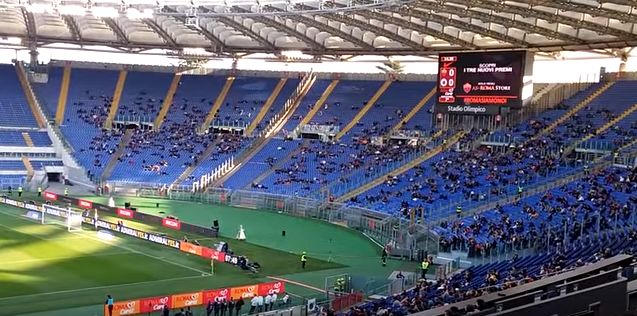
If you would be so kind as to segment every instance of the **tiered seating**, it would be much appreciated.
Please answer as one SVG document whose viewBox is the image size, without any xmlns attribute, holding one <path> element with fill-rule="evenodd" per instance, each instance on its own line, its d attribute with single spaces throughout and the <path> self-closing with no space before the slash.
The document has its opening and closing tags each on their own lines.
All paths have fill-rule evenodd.
<svg viewBox="0 0 637 316">
<path fill-rule="evenodd" d="M 20 160 L 0 160 L 0 170 L 23 171 L 22 170 L 26 171 L 26 169 L 22 161 Z"/>
<path fill-rule="evenodd" d="M 22 135 L 22 131 L 0 130 L 0 146 L 26 146 L 26 144 Z"/>
<path fill-rule="evenodd" d="M 515 193 L 518 186 L 525 188 L 546 178 L 557 178 L 574 168 L 562 164 L 559 159 L 562 148 L 601 126 L 633 104 L 629 97 L 621 97 L 635 89 L 637 82 L 618 82 L 565 123 L 560 125 L 553 131 L 536 140 L 530 141 L 531 137 L 565 113 L 567 108 L 577 104 L 599 88 L 596 84 L 565 102 L 564 106 L 543 114 L 540 119 L 534 119 L 508 131 L 507 139 L 514 137 L 517 144 L 527 143 L 522 147 L 509 149 L 504 153 L 493 152 L 488 148 L 483 148 L 470 152 L 455 152 L 451 150 L 441 154 L 432 161 L 393 179 L 388 179 L 386 183 L 371 190 L 354 200 L 355 204 L 394 213 L 402 211 L 406 215 L 409 208 L 417 208 L 417 213 L 426 212 L 433 218 L 449 215 L 454 210 L 445 206 L 454 203 L 465 204 L 482 201 L 488 196 Z M 445 209 L 444 213 L 432 212 L 440 209 Z M 604 109 L 604 104 L 610 104 L 610 109 Z M 632 139 L 630 134 L 623 134 L 628 136 L 624 141 Z M 628 120 L 622 124 L 635 124 Z M 491 135 L 492 139 L 498 138 Z"/>
<path fill-rule="evenodd" d="M 295 129 L 298 125 L 302 119 L 310 110 L 314 106 L 316 102 L 321 96 L 331 82 L 330 80 L 316 80 L 311 88 L 307 93 L 298 107 L 290 118 L 286 123 L 283 128 L 283 132 L 289 132 Z"/>
<path fill-rule="evenodd" d="M 347 135 L 343 139 L 344 142 L 351 142 L 353 138 L 363 138 L 368 139 L 372 136 L 378 136 L 385 135 L 409 110 L 413 106 L 418 103 L 422 96 L 428 92 L 428 84 L 426 85 L 421 82 L 394 82 L 377 101 L 376 103 Z"/>
<path fill-rule="evenodd" d="M 11 130 L 0 130 L 0 146 L 19 146 L 17 147 L 27 146 L 21 131 Z M 46 132 L 28 132 L 34 142 L 34 146 L 39 147 L 47 147 L 52 145 L 51 140 Z"/>
<path fill-rule="evenodd" d="M 34 144 L 34 146 L 39 147 L 47 147 L 52 145 L 52 141 L 49 137 L 47 132 L 29 132 L 29 134 Z"/>
<path fill-rule="evenodd" d="M 259 130 L 265 127 L 265 123 L 270 121 L 273 117 L 282 111 L 285 103 L 293 93 L 298 86 L 300 80 L 296 79 L 288 79 L 279 94 L 263 119 L 257 126 L 256 130 Z"/>
<path fill-rule="evenodd" d="M 321 186 L 337 181 L 347 181 L 342 179 L 352 175 L 352 171 L 359 170 L 364 173 L 373 171 L 409 152 L 407 148 L 400 146 L 373 146 L 369 144 L 371 136 L 385 135 L 411 107 L 415 105 L 426 92 L 421 89 L 422 84 L 397 82 L 392 84 L 355 126 L 335 144 L 323 143 L 313 141 L 279 170 L 258 184 L 258 188 L 277 193 L 307 195 L 316 193 Z M 353 118 L 378 89 L 383 82 L 357 81 L 341 81 L 320 111 L 311 119 L 309 124 L 331 125 L 343 127 Z"/>
<path fill-rule="evenodd" d="M 13 191 L 14 190 L 20 186 L 24 185 L 24 184 L 26 180 L 26 176 L 24 175 L 0 175 L 0 190 L 4 191 L 9 189 L 10 187 Z"/>
<path fill-rule="evenodd" d="M 634 92 L 637 87 L 637 81 L 618 81 L 604 93 L 594 100 L 585 108 L 569 119 L 566 123 L 559 126 L 556 132 L 560 134 L 559 142 L 568 144 L 594 131 L 636 103 L 634 97 Z"/>
<path fill-rule="evenodd" d="M 435 82 L 402 82 L 393 84 L 398 86 L 393 92 L 396 97 L 390 100 L 404 100 L 404 104 L 410 107 L 416 105 L 424 95 L 425 95 L 435 86 Z M 421 110 L 416 113 L 411 119 L 406 122 L 402 128 L 406 130 L 415 130 L 430 131 L 432 128 L 433 105 L 435 102 L 435 95 L 423 106 Z M 408 108 L 407 111 L 403 110 L 403 116 L 410 110 Z"/>
<path fill-rule="evenodd" d="M 168 184 L 173 183 L 186 167 L 199 163 L 197 167 L 183 184 L 188 185 L 205 173 L 212 171 L 218 165 L 247 146 L 250 140 L 232 135 L 221 136 L 214 140 L 211 135 L 196 135 L 196 127 L 201 125 L 225 79 L 221 77 L 194 77 L 184 77 L 167 116 L 167 120 L 162 126 L 159 132 L 138 132 L 129 145 L 127 151 L 113 172 L 111 179 L 133 182 L 148 182 Z M 217 116 L 216 123 L 234 125 L 248 124 L 270 94 L 278 80 L 272 79 L 237 78 Z M 210 157 L 200 163 L 196 160 L 207 147 L 212 145 L 216 147 Z M 140 170 L 138 174 L 130 172 L 131 167 Z"/>
<path fill-rule="evenodd" d="M 499 140 L 501 141 L 506 135 L 507 139 L 512 138 L 518 140 L 517 142 L 521 142 L 527 138 L 533 136 L 553 122 L 567 113 L 568 109 L 575 106 L 595 92 L 603 84 L 599 83 L 600 84 L 594 84 L 570 98 L 566 100 L 560 105 L 550 110 L 540 114 L 539 116 L 521 124 L 508 128 L 504 127 L 492 133 L 490 139 Z"/>
<path fill-rule="evenodd" d="M 125 117 L 141 117 L 143 121 L 151 122 L 156 118 L 174 74 L 170 73 L 156 73 L 134 72 L 129 72 L 126 81 L 118 109 L 118 115 Z M 119 72 L 111 72 L 108 83 L 109 91 L 107 95 L 111 99 Z M 113 80 L 110 76 L 115 76 Z"/>
<path fill-rule="evenodd" d="M 36 170 L 43 170 L 44 168 L 49 166 L 54 167 L 60 167 L 64 166 L 63 162 L 60 160 L 31 160 L 32 167 Z"/>
<path fill-rule="evenodd" d="M 622 227 L 634 224 L 632 210 L 637 203 L 637 199 L 634 195 L 637 190 L 637 184 L 631 181 L 637 180 L 637 169 L 631 172 L 625 169 L 611 168 L 547 192 L 525 198 L 511 205 L 505 205 L 469 218 L 444 224 L 435 230 L 442 236 L 442 248 L 446 249 L 459 243 L 467 246 L 470 254 L 477 254 L 516 242 L 534 240 L 550 231 L 556 231 L 556 237 L 563 242 L 565 224 L 569 233 L 567 243 L 583 235 L 611 228 L 615 225 Z"/>
<path fill-rule="evenodd" d="M 119 157 L 119 161 L 110 178 L 114 180 L 132 182 L 147 182 L 163 184 L 170 184 L 180 175 L 184 168 L 192 164 L 195 159 L 207 146 L 212 138 L 207 135 L 202 136 L 196 135 L 196 129 L 202 122 L 221 87 L 225 78 L 213 76 L 183 76 L 165 120 L 159 131 L 136 131 L 123 156 Z M 166 93 L 167 86 L 161 85 L 151 89 L 140 86 L 140 93 L 137 97 L 125 94 L 131 91 L 128 83 L 142 78 L 137 78 L 132 72 L 127 79 L 127 85 L 124 89 L 120 111 L 122 115 L 138 115 L 146 111 L 150 114 L 149 118 L 153 120 L 161 105 L 161 100 Z M 170 83 L 171 77 L 167 75 L 163 79 Z"/>
<path fill-rule="evenodd" d="M 272 139 L 251 159 L 247 162 L 234 174 L 226 181 L 224 183 L 224 187 L 232 189 L 241 189 L 253 183 L 250 181 L 270 168 L 280 159 L 287 156 L 301 144 L 301 142 L 297 140 L 292 140 Z"/>
<path fill-rule="evenodd" d="M 64 135 L 75 150 L 74 154 L 81 165 L 85 167 L 90 174 L 99 176 L 110 156 L 117 146 L 121 134 L 115 131 L 111 132 L 102 131 L 101 127 L 107 115 L 118 74 L 117 71 L 104 70 L 74 69 L 69 89 L 64 123 L 61 128 Z"/>
<path fill-rule="evenodd" d="M 620 233 L 606 238 L 583 241 L 562 251 L 553 251 L 509 260 L 474 266 L 445 280 L 433 280 L 419 284 L 414 289 L 379 300 L 373 301 L 354 308 L 348 315 L 405 315 L 419 312 L 472 298 L 478 298 L 483 295 L 506 289 L 537 280 L 555 273 L 566 271 L 622 253 L 633 254 L 637 245 L 637 235 L 634 231 L 630 233 Z M 466 309 L 476 311 L 487 306 L 472 305 Z M 483 314 L 478 311 L 476 315 Z"/>
<path fill-rule="evenodd" d="M 215 121 L 223 124 L 234 125 L 243 125 L 247 126 L 256 115 L 274 89 L 279 80 L 278 78 L 265 78 L 243 77 L 239 77 L 235 79 L 232 87 L 227 95 L 224 103 L 217 113 Z"/>
<path fill-rule="evenodd" d="M 187 180 L 182 183 L 185 185 L 190 185 L 195 181 L 199 180 L 201 176 L 210 172 L 233 156 L 235 156 L 249 144 L 250 139 L 244 138 L 238 135 L 224 134 L 217 137 L 215 141 L 215 147 L 213 152 L 210 156 L 200 163 Z"/>
<path fill-rule="evenodd" d="M 15 68 L 11 65 L 0 65 L 0 113 L 3 113 L 0 117 L 0 126 L 19 127 L 37 127 L 36 121 L 27 103 L 27 101 L 17 76 Z"/>
<path fill-rule="evenodd" d="M 315 192 L 324 184 L 337 179 L 342 171 L 348 167 L 343 164 L 348 161 L 349 156 L 356 153 L 358 149 L 312 141 L 309 147 L 300 155 L 295 157 L 280 170 L 266 179 L 261 184 L 263 188 L 267 187 L 269 191 L 276 193 L 294 194 L 303 195 Z M 309 124 L 343 126 L 351 120 L 365 103 L 376 91 L 383 82 L 363 81 L 341 81 L 329 97 L 324 107 L 311 119 Z"/>
<path fill-rule="evenodd" d="M 48 82 L 45 84 L 32 83 L 33 90 L 38 96 L 39 102 L 49 119 L 55 118 L 57 110 L 57 105 L 64 68 L 62 67 L 50 67 L 48 74 Z"/>
</svg>

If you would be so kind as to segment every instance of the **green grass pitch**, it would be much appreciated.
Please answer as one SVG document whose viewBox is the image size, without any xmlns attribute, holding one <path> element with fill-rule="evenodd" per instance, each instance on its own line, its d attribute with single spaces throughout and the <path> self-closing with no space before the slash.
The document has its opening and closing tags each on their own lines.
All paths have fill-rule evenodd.
<svg viewBox="0 0 637 316">
<path fill-rule="evenodd" d="M 377 246 L 356 232 L 326 223 L 267 212 L 187 202 L 160 200 L 160 209 L 155 208 L 156 200 L 135 198 L 129 200 L 143 212 L 156 214 L 160 211 L 177 216 L 184 221 L 201 225 L 209 225 L 213 219 L 219 219 L 222 228 L 220 238 L 188 237 L 201 238 L 202 243 L 210 244 L 220 240 L 228 241 L 234 251 L 260 263 L 264 267 L 259 274 L 246 273 L 231 265 L 222 263 L 215 264 L 215 275 L 208 275 L 211 265 L 207 260 L 130 237 L 118 237 L 111 242 L 98 239 L 94 231 L 87 230 L 71 234 L 62 226 L 40 224 L 22 217 L 24 210 L 0 205 L 0 315 L 30 315 L 34 316 L 53 315 L 99 315 L 100 307 L 106 294 L 112 294 L 117 299 L 136 298 L 271 281 L 268 276 L 282 277 L 312 287 L 323 288 L 325 277 L 341 273 L 364 275 L 378 282 L 383 281 L 392 270 L 406 269 L 404 263 L 390 261 L 388 267 L 380 268 Z M 321 293 L 306 287 L 289 284 L 288 291 L 295 295 L 306 297 L 322 297 Z M 164 232 L 181 239 L 181 233 L 141 223 L 126 221 L 126 225 L 144 230 Z M 239 224 L 245 226 L 248 242 L 242 242 L 232 239 Z M 300 251 L 308 251 L 310 261 L 306 270 L 302 270 L 298 261 Z M 93 197 L 95 201 L 106 202 L 100 197 Z M 124 199 L 117 199 L 117 205 L 123 204 Z M 287 236 L 281 236 L 281 230 L 286 230 Z"/>
</svg>

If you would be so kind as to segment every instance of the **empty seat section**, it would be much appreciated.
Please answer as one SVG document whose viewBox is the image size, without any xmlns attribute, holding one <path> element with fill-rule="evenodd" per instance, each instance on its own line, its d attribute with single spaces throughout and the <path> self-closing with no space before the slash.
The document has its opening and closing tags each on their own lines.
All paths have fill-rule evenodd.
<svg viewBox="0 0 637 316">
<path fill-rule="evenodd" d="M 24 140 L 24 138 L 21 131 L 14 131 L 0 130 L 0 146 L 27 146 L 27 145 Z"/>
<path fill-rule="evenodd" d="M 411 130 L 416 130 L 429 131 L 433 128 L 432 124 L 433 112 L 433 106 L 436 100 L 435 93 L 416 114 L 409 120 L 405 123 L 402 129 Z M 410 97 L 408 102 L 405 98 L 405 103 L 409 102 L 408 107 L 414 106 L 435 87 L 435 82 L 401 82 L 399 85 L 399 89 L 403 91 L 405 97 L 410 96 L 414 97 L 419 94 L 416 101 Z M 407 112 L 403 112 L 403 116 L 407 114 Z M 400 98 L 396 100 L 404 100 Z"/>
<path fill-rule="evenodd" d="M 0 114 L 0 126 L 15 127 L 37 127 L 37 124 L 32 112 L 28 104 L 15 69 L 13 65 L 0 64 Z"/>
<path fill-rule="evenodd" d="M 34 144 L 34 146 L 39 147 L 47 147 L 52 145 L 52 142 L 47 132 L 29 132 L 29 136 L 30 136 Z"/>
<path fill-rule="evenodd" d="M 54 119 L 57 111 L 58 100 L 61 86 L 64 68 L 62 67 L 50 67 L 48 74 L 48 82 L 43 84 L 41 83 L 31 83 L 34 91 L 38 97 L 38 100 L 44 111 L 48 119 Z M 73 72 L 71 75 L 71 80 L 73 80 Z"/>
</svg>

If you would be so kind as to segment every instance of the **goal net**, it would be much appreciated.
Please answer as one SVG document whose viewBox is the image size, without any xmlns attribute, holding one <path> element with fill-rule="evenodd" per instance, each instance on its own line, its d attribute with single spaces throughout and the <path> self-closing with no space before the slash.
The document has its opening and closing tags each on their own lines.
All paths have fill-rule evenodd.
<svg viewBox="0 0 637 316">
<path fill-rule="evenodd" d="M 41 218 L 42 224 L 52 224 L 65 226 L 69 232 L 76 231 L 82 231 L 82 226 L 83 218 L 81 213 L 57 207 L 49 206 L 45 206 L 44 211 Z"/>
</svg>

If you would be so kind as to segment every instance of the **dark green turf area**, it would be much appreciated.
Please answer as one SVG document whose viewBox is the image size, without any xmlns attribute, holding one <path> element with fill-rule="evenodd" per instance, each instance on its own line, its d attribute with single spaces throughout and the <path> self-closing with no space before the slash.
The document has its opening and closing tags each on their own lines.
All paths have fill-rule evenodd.
<svg viewBox="0 0 637 316">
<path fill-rule="evenodd" d="M 39 224 L 8 216 L 3 213 L 21 214 L 20 210 L 4 207 L 0 209 L 0 224 L 16 229 L 20 232 L 0 226 L 0 252 L 8 248 L 33 247 L 31 254 L 40 254 L 51 257 L 68 257 L 64 259 L 39 262 L 40 266 L 26 268 L 28 273 L 7 272 L 6 265 L 0 266 L 0 315 L 27 314 L 35 311 L 65 309 L 58 312 L 50 311 L 33 314 L 29 316 L 60 315 L 93 315 L 99 311 L 99 305 L 108 292 L 120 299 L 132 298 L 269 281 L 268 276 L 276 276 L 302 283 L 312 287 L 323 288 L 326 277 L 344 273 L 368 278 L 371 286 L 383 283 L 393 270 L 414 271 L 415 263 L 389 260 L 387 267 L 380 267 L 380 248 L 360 233 L 343 227 L 319 221 L 263 211 L 171 200 L 138 198 L 116 198 L 117 205 L 122 207 L 126 200 L 142 212 L 163 216 L 169 214 L 179 217 L 182 221 L 209 227 L 214 219 L 219 220 L 221 227 L 220 238 L 208 238 L 189 234 L 188 238 L 198 238 L 204 244 L 209 245 L 219 240 L 227 241 L 234 251 L 262 264 L 262 272 L 256 275 L 244 272 L 228 264 L 216 264 L 214 276 L 201 276 L 200 271 L 210 271 L 209 262 L 165 247 L 130 238 L 118 238 L 119 246 L 107 245 L 89 238 L 64 240 L 76 236 L 59 227 Z M 323 294 L 303 286 L 288 284 L 287 289 L 295 296 L 322 298 Z M 166 228 L 126 221 L 126 225 L 144 230 L 164 232 L 180 239 L 184 234 Z M 66 255 L 48 252 L 37 248 L 48 243 L 38 236 L 50 239 L 65 246 Z M 300 268 L 299 257 L 302 251 L 307 251 L 310 258 L 306 271 Z M 247 237 L 247 242 L 234 240 L 239 224 L 244 226 Z M 106 197 L 83 197 L 101 203 L 107 203 Z M 102 246 L 99 251 L 106 256 L 94 256 L 95 245 Z M 13 260 L 29 260 L 14 254 Z M 12 283 L 6 290 L 4 279 Z M 31 194 L 23 199 L 36 199 Z M 102 213 L 102 218 L 115 220 Z M 286 237 L 281 236 L 281 230 L 286 230 Z M 31 276 L 17 277 L 19 273 Z M 150 282 L 139 284 L 129 284 L 136 282 Z M 157 209 L 154 203 L 161 203 Z M 88 253 L 82 257 L 82 250 Z M 67 276 L 71 270 L 74 275 Z"/>
</svg>

